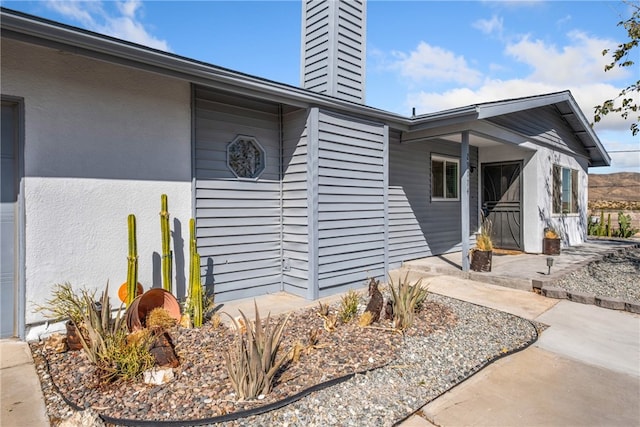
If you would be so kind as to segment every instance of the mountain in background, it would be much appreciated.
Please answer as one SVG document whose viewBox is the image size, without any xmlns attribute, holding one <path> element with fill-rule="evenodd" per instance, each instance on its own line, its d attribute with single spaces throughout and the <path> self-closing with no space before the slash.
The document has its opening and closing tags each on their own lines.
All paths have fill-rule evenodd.
<svg viewBox="0 0 640 427">
<path fill-rule="evenodd" d="M 589 188 L 588 196 L 590 209 L 611 209 L 640 210 L 640 173 L 628 172 L 620 172 L 622 173 L 602 174 L 589 174 Z"/>
</svg>

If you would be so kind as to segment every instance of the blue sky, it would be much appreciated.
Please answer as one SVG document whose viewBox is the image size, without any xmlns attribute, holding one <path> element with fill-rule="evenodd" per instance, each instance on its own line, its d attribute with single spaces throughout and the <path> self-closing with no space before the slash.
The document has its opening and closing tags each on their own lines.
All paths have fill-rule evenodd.
<svg viewBox="0 0 640 427">
<path fill-rule="evenodd" d="M 609 60 L 600 53 L 627 40 L 625 30 L 615 24 L 631 15 L 630 6 L 619 1 L 393 1 L 369 0 L 367 11 L 367 63 L 366 104 L 409 116 L 414 106 L 419 114 L 482 102 L 558 91 L 570 89 L 588 119 L 592 121 L 593 107 L 605 99 L 614 97 L 640 74 L 640 62 L 632 69 L 615 69 L 605 73 L 604 66 Z M 2 6 L 138 43 L 246 73 L 293 85 L 299 85 L 301 3 L 297 0 L 279 1 L 60 1 L 2 1 Z M 612 167 L 590 169 L 592 173 L 631 171 L 640 172 L 640 135 L 633 137 L 629 129 L 631 122 L 610 114 L 594 128 L 612 157 Z"/>
</svg>

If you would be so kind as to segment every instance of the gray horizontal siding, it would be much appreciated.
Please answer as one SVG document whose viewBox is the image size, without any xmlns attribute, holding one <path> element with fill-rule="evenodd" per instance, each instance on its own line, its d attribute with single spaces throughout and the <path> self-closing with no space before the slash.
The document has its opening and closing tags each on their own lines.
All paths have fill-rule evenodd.
<svg viewBox="0 0 640 427">
<path fill-rule="evenodd" d="M 197 89 L 195 103 L 195 158 L 196 190 L 195 213 L 197 221 L 198 250 L 201 256 L 205 283 L 213 287 L 217 300 L 224 301 L 278 291 L 281 287 L 281 266 L 280 147 L 279 109 L 277 105 L 203 89 Z M 228 169 L 226 161 L 226 146 L 239 134 L 256 137 L 266 153 L 266 169 L 257 180 L 240 180 Z"/>
<path fill-rule="evenodd" d="M 461 250 L 461 209 L 459 201 L 431 201 L 431 182 L 430 163 L 431 155 L 442 155 L 460 158 L 460 144 L 429 141 L 398 144 L 398 138 L 394 137 L 390 145 L 389 158 L 389 258 L 390 268 L 398 268 L 403 261 Z M 479 169 L 477 168 L 470 178 L 470 219 L 472 234 L 477 227 L 478 213 L 478 181 Z M 477 166 L 478 158 L 478 151 L 476 147 L 470 147 L 470 163 Z"/>
<path fill-rule="evenodd" d="M 307 163 L 308 159 L 307 138 L 307 120 L 308 114 L 306 110 L 294 112 L 284 116 L 283 142 L 283 204 L 282 208 L 283 236 L 282 244 L 283 250 L 283 259 L 287 261 L 290 269 L 282 272 L 283 290 L 301 296 L 308 296 L 309 279 L 308 204 L 308 178 Z"/>
<path fill-rule="evenodd" d="M 385 219 L 384 200 L 384 165 L 385 139 L 384 126 L 332 114 L 320 112 L 318 123 L 319 134 L 318 179 L 318 279 L 320 296 L 337 291 L 335 290 L 364 283 L 368 277 L 383 277 L 385 269 L 384 236 Z M 365 150 L 363 154 L 353 154 L 360 150 Z"/>
</svg>

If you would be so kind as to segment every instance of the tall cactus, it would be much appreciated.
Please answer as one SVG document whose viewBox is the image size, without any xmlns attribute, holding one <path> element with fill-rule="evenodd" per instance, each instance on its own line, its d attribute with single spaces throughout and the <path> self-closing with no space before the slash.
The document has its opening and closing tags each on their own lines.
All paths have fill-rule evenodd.
<svg viewBox="0 0 640 427">
<path fill-rule="evenodd" d="M 200 271 L 200 256 L 197 252 L 197 246 L 195 220 L 196 219 L 190 218 L 190 264 L 189 287 L 189 304 L 193 314 L 193 325 L 196 327 L 201 327 L 203 322 L 203 294 Z"/>
<path fill-rule="evenodd" d="M 162 193 L 161 198 L 161 207 L 160 216 L 162 240 L 162 284 L 164 289 L 169 292 L 172 292 L 172 252 L 170 249 L 170 234 L 169 217 L 167 195 Z"/>
<path fill-rule="evenodd" d="M 611 213 L 608 213 L 607 222 L 607 237 L 612 237 L 611 217 Z"/>
<path fill-rule="evenodd" d="M 128 217 L 128 251 L 127 286 L 127 297 L 126 301 L 127 307 L 134 300 L 137 294 L 138 270 L 138 257 L 137 252 L 136 229 L 136 220 L 135 215 L 131 214 Z"/>
</svg>

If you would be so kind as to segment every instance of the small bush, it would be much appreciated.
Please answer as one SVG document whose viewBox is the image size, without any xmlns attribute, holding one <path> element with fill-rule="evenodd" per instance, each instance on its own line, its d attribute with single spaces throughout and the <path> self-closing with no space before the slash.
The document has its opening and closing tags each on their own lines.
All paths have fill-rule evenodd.
<svg viewBox="0 0 640 427">
<path fill-rule="evenodd" d="M 101 379 L 106 382 L 111 382 L 119 379 L 130 380 L 137 378 L 145 371 L 153 367 L 155 362 L 155 358 L 149 351 L 150 346 L 155 336 L 148 330 L 143 330 L 133 339 L 127 339 L 127 335 L 125 329 L 121 329 L 104 340 L 106 344 L 104 353 L 101 354 L 97 365 L 101 372 Z"/>
<path fill-rule="evenodd" d="M 349 290 L 342 298 L 340 307 L 338 315 L 340 319 L 343 323 L 347 323 L 354 318 L 357 314 L 358 309 L 359 297 L 357 293 L 353 290 Z"/>
<path fill-rule="evenodd" d="M 361 327 L 365 327 L 371 325 L 373 322 L 373 314 L 369 311 L 365 311 L 360 317 L 358 321 L 358 325 Z"/>
<path fill-rule="evenodd" d="M 156 330 L 166 330 L 176 325 L 177 322 L 165 308 L 161 307 L 157 307 L 152 309 L 147 316 L 146 323 L 147 327 Z"/>
</svg>

